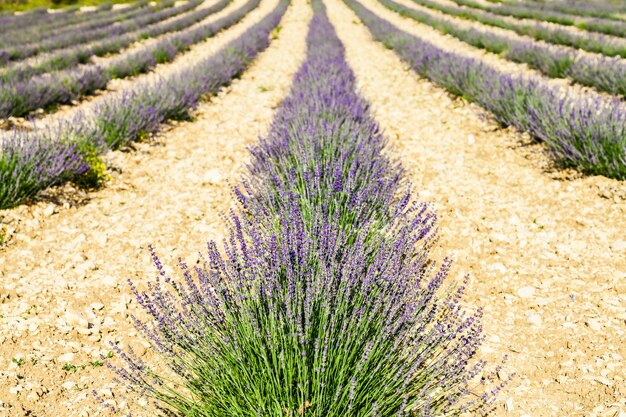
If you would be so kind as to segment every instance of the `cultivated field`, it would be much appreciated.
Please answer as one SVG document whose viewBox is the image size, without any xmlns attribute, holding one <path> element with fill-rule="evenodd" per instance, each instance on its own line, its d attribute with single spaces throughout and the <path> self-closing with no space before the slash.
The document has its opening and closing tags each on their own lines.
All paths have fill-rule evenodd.
<svg viewBox="0 0 626 417">
<path fill-rule="evenodd" d="M 0 416 L 205 416 L 209 417 L 474 416 L 626 417 L 626 8 L 617 3 L 550 0 L 187 0 L 0 14 Z"/>
</svg>

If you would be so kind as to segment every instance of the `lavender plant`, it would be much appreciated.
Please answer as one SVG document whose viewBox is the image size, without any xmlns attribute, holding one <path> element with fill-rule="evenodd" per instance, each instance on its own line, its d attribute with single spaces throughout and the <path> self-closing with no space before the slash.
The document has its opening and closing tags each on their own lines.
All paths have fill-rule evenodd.
<svg viewBox="0 0 626 417">
<path fill-rule="evenodd" d="M 231 42 L 214 55 L 190 68 L 167 78 L 163 78 L 125 90 L 121 97 L 104 101 L 96 109 L 92 117 L 93 123 L 88 129 L 91 136 L 105 143 L 113 149 L 142 137 L 144 134 L 156 132 L 162 121 L 173 119 L 186 119 L 203 95 L 213 95 L 241 73 L 258 53 L 267 47 L 268 41 L 261 29 L 255 25 L 242 36 Z M 232 25 L 258 4 L 258 0 L 250 0 L 239 9 L 214 23 L 213 29 Z M 286 0 L 283 0 L 274 12 L 262 20 L 261 28 L 265 28 L 278 11 L 286 7 Z"/>
<path fill-rule="evenodd" d="M 11 135 L 0 138 L 0 208 L 10 208 L 27 198 L 32 197 L 40 190 L 78 176 L 89 170 L 89 166 L 84 159 L 84 155 L 78 150 L 77 144 L 67 138 L 58 136 L 52 131 L 40 132 L 36 135 L 27 135 L 19 131 L 15 131 Z"/>
<path fill-rule="evenodd" d="M 626 95 L 626 64 L 622 59 L 603 56 L 584 54 L 573 48 L 539 43 L 523 38 L 517 39 L 495 33 L 486 28 L 484 30 L 471 28 L 466 29 L 456 25 L 455 21 L 439 17 L 428 12 L 407 7 L 392 0 L 380 0 L 382 4 L 388 8 L 422 23 L 429 25 L 442 32 L 453 36 L 464 42 L 497 54 L 512 61 L 524 63 L 550 77 L 567 78 L 586 86 L 592 87 L 598 90 L 621 96 Z"/>
<path fill-rule="evenodd" d="M 159 274 L 147 293 L 131 285 L 137 301 L 153 320 L 148 324 L 134 321 L 172 371 L 166 375 L 157 374 L 131 350 L 115 349 L 126 366 L 115 368 L 125 386 L 157 400 L 165 415 L 204 416 L 384 416 L 485 414 L 502 386 L 488 373 L 483 383 L 471 383 L 486 368 L 483 361 L 472 361 L 483 338 L 479 313 L 466 316 L 458 305 L 464 289 L 441 293 L 451 264 L 447 260 L 437 267 L 427 256 L 435 231 L 435 216 L 425 204 L 410 203 L 410 192 L 400 192 L 401 167 L 381 154 L 384 141 L 363 100 L 355 92 L 354 77 L 344 59 L 342 48 L 320 2 L 314 1 L 315 14 L 309 30 L 307 59 L 295 77 L 292 92 L 278 111 L 269 136 L 254 148 L 244 191 L 237 191 L 243 208 L 230 216 L 231 233 L 222 254 L 215 243 L 210 243 L 205 267 L 190 268 L 181 261 L 183 283 L 166 276 L 158 256 L 151 252 Z M 379 185 L 392 184 L 391 200 Z"/>
<path fill-rule="evenodd" d="M 626 107 L 617 99 L 603 96 L 592 92 L 571 94 L 559 87 L 548 84 L 542 77 L 512 76 L 488 65 L 478 59 L 443 50 L 427 41 L 402 31 L 370 11 L 355 0 L 344 0 L 353 9 L 369 29 L 374 37 L 393 50 L 419 74 L 441 85 L 453 93 L 476 102 L 492 113 L 497 120 L 506 125 L 511 125 L 546 142 L 557 162 L 563 165 L 577 168 L 584 172 L 620 179 L 626 178 Z"/>
</svg>

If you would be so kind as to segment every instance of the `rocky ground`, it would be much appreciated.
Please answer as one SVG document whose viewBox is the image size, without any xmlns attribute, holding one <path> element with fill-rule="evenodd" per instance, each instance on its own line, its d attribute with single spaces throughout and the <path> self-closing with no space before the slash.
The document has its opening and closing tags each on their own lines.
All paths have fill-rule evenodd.
<svg viewBox="0 0 626 417">
<path fill-rule="evenodd" d="M 421 197 L 437 206 L 441 222 L 441 244 L 435 256 L 452 255 L 456 261 L 453 279 L 472 273 L 466 301 L 469 307 L 484 306 L 487 341 L 482 355 L 495 361 L 509 355 L 505 373 L 517 373 L 494 416 L 597 416 L 626 417 L 625 359 L 626 353 L 626 185 L 621 182 L 559 170 L 550 164 L 544 147 L 509 129 L 501 129 L 474 107 L 415 75 L 391 52 L 372 40 L 355 15 L 338 0 L 325 1 L 363 92 L 390 139 L 390 154 L 400 158 Z M 225 230 L 219 216 L 233 204 L 228 181 L 236 181 L 246 160 L 246 147 L 267 130 L 274 110 L 288 90 L 291 78 L 304 56 L 304 41 L 311 8 L 302 0 L 297 0 L 287 13 L 278 37 L 239 81 L 198 109 L 195 121 L 172 125 L 153 141 L 135 145 L 134 149 L 110 154 L 111 180 L 104 189 L 89 193 L 67 186 L 50 192 L 35 203 L 0 212 L 0 224 L 6 225 L 0 265 L 0 416 L 92 416 L 104 414 L 104 409 L 90 393 L 94 388 L 107 401 L 139 411 L 144 406 L 115 389 L 110 371 L 101 365 L 100 355 L 108 355 L 110 342 L 134 345 L 142 356 L 151 358 L 146 343 L 136 336 L 128 315 L 137 311 L 126 282 L 129 278 L 141 284 L 154 275 L 146 245 L 153 243 L 166 265 L 174 266 L 179 255 L 192 264 L 208 239 L 221 239 Z M 385 17 L 395 16 L 370 0 L 363 3 Z M 393 22 L 412 31 L 420 26 L 399 17 Z M 263 3 L 267 11 L 275 2 Z"/>
</svg>

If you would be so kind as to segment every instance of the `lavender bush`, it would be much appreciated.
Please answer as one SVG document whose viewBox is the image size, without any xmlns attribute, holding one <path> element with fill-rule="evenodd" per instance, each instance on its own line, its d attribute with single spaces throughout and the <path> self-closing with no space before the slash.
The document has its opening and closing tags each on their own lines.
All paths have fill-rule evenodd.
<svg viewBox="0 0 626 417">
<path fill-rule="evenodd" d="M 355 0 L 345 0 L 370 30 L 373 36 L 395 52 L 419 74 L 441 85 L 453 93 L 476 102 L 492 113 L 497 120 L 506 125 L 511 125 L 546 142 L 558 162 L 563 165 L 575 167 L 584 172 L 620 179 L 626 179 L 626 108 L 619 100 L 594 93 L 569 94 L 560 87 L 549 85 L 544 78 L 534 77 L 512 76 L 488 65 L 478 59 L 443 50 L 431 43 L 402 31 L 370 11 Z"/>
<path fill-rule="evenodd" d="M 465 315 L 459 305 L 462 288 L 440 295 L 451 263 L 447 260 L 437 267 L 427 256 L 435 234 L 435 216 L 424 203 L 410 203 L 410 192 L 401 192 L 402 169 L 381 154 L 384 141 L 369 113 L 367 104 L 355 93 L 355 78 L 344 60 L 343 49 L 318 0 L 309 33 L 307 58 L 295 78 L 292 92 L 279 109 L 268 137 L 255 146 L 244 191 L 237 191 L 243 205 L 239 213 L 230 215 L 231 234 L 222 254 L 215 243 L 209 243 L 206 265 L 192 269 L 181 262 L 183 283 L 167 277 L 158 258 L 152 253 L 159 275 L 146 293 L 132 287 L 138 301 L 153 320 L 146 324 L 135 319 L 137 327 L 151 341 L 154 351 L 159 352 L 173 375 L 158 375 L 132 351 L 114 347 L 126 366 L 116 369 L 124 385 L 157 400 L 165 415 L 204 416 L 384 416 L 485 414 L 502 386 L 488 372 L 482 384 L 471 382 L 484 371 L 485 362 L 472 360 L 483 338 L 479 314 Z"/>
<path fill-rule="evenodd" d="M 568 78 L 583 85 L 616 95 L 626 95 L 626 62 L 619 58 L 600 55 L 590 56 L 570 47 L 549 45 L 528 40 L 524 38 L 515 39 L 495 33 L 486 28 L 482 30 L 471 28 L 465 29 L 458 26 L 454 22 L 430 13 L 407 7 L 392 0 L 380 0 L 381 4 L 392 10 L 435 28 L 443 33 L 451 35 L 466 43 L 500 55 L 505 58 L 515 62 L 524 63 L 550 77 Z"/>
<path fill-rule="evenodd" d="M 171 76 L 130 88 L 124 92 L 120 98 L 115 98 L 105 101 L 97 107 L 92 117 L 95 127 L 89 127 L 91 136 L 106 143 L 113 149 L 139 138 L 145 134 L 155 132 L 163 120 L 174 119 L 185 119 L 203 95 L 213 95 L 241 73 L 258 53 L 266 48 L 268 40 L 256 25 L 252 27 L 244 35 L 229 43 L 217 53 L 192 67 Z M 219 27 L 227 27 L 235 23 L 258 4 L 258 0 L 250 0 L 236 11 L 214 23 L 212 27 L 216 32 Z M 283 0 L 275 11 L 261 22 L 266 26 L 268 19 L 275 18 L 275 14 L 286 6 L 286 0 Z M 136 108 L 136 112 L 127 110 Z"/>
<path fill-rule="evenodd" d="M 16 131 L 8 136 L 0 138 L 0 209 L 12 207 L 27 198 L 34 196 L 38 191 L 80 175 L 88 171 L 89 167 L 78 148 L 78 144 L 68 138 L 59 136 L 53 131 L 40 132 L 36 135 Z"/>
</svg>

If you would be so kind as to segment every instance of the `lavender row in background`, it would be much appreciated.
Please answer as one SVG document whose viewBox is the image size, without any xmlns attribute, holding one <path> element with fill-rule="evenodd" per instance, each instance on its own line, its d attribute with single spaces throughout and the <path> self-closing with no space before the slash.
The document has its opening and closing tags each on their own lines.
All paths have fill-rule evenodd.
<svg viewBox="0 0 626 417">
<path fill-rule="evenodd" d="M 526 35 L 536 39 L 559 45 L 565 45 L 608 56 L 615 56 L 626 57 L 626 39 L 590 32 L 581 32 L 577 33 L 568 28 L 561 29 L 548 24 L 537 23 L 527 23 L 520 21 L 511 20 L 496 14 L 467 7 L 454 6 L 441 3 L 435 0 L 413 0 L 419 4 L 437 10 L 447 14 L 465 19 L 477 21 L 484 24 L 514 31 L 520 35 Z"/>
<path fill-rule="evenodd" d="M 515 39 L 508 36 L 495 33 L 487 27 L 483 30 L 472 28 L 463 28 L 452 20 L 440 17 L 434 14 L 407 7 L 392 0 L 378 0 L 385 6 L 403 15 L 433 27 L 442 32 L 454 36 L 460 40 L 476 47 L 485 49 L 490 52 L 498 54 L 507 59 L 515 62 L 524 63 L 550 77 L 568 78 L 583 85 L 595 88 L 600 91 L 622 96 L 626 95 L 626 62 L 620 58 L 585 54 L 574 48 L 550 45 L 523 38 Z M 422 0 L 413 0 L 418 4 Z"/>
<path fill-rule="evenodd" d="M 357 14 L 370 30 L 373 36 L 395 52 L 419 74 L 443 86 L 451 92 L 476 102 L 492 113 L 497 120 L 506 125 L 511 125 L 546 142 L 554 157 L 560 164 L 577 168 L 584 172 L 620 179 L 626 179 L 626 107 L 617 99 L 611 99 L 595 93 L 573 95 L 569 94 L 559 87 L 551 86 L 539 77 L 512 76 L 488 65 L 478 59 L 443 50 L 430 42 L 402 31 L 370 11 L 355 0 L 344 0 Z"/>
<path fill-rule="evenodd" d="M 205 40 L 218 32 L 236 23 L 259 4 L 259 0 L 250 0 L 228 15 L 216 21 L 169 36 L 138 51 L 125 54 L 110 62 L 106 66 L 94 65 L 81 66 L 75 69 L 49 74 L 21 82 L 0 84 L 0 118 L 23 116 L 36 109 L 49 107 L 54 104 L 63 104 L 105 88 L 111 79 L 133 76 L 148 71 L 158 64 L 171 61 L 179 52 L 187 50 L 191 45 Z M 232 0 L 222 0 L 205 11 L 213 13 L 225 8 Z"/>
<path fill-rule="evenodd" d="M 574 15 L 596 17 L 600 17 L 615 20 L 624 20 L 615 15 L 626 12 L 626 7 L 599 2 L 589 2 L 586 0 L 576 2 L 568 1 L 551 1 L 547 2 L 541 1 L 527 0 L 522 3 L 529 7 L 540 10 L 555 11 Z M 500 3 L 514 5 L 520 4 L 520 2 L 512 1 L 488 0 L 493 3 Z"/>
<path fill-rule="evenodd" d="M 0 137 L 0 176 L 0 208 L 12 207 L 35 195 L 38 191 L 70 179 L 79 181 L 86 176 L 91 179 L 99 174 L 92 169 L 102 167 L 100 155 L 157 131 L 167 119 L 185 119 L 203 96 L 214 94 L 244 71 L 257 54 L 269 45 L 269 31 L 277 25 L 288 5 L 288 0 L 281 0 L 271 13 L 213 55 L 187 69 L 156 81 L 129 88 L 117 97 L 105 101 L 92 112 L 61 123 L 53 128 L 29 132 L 19 131 Z M 54 173 L 40 174 L 39 167 L 58 166 Z M 30 148 L 35 141 L 39 144 L 37 152 L 29 152 Z M 74 156 L 78 157 L 79 165 L 74 160 Z"/>
<path fill-rule="evenodd" d="M 73 45 L 83 44 L 87 42 L 95 40 L 106 39 L 109 43 L 118 38 L 122 39 L 127 32 L 135 31 L 131 34 L 127 35 L 128 38 L 135 40 L 142 37 L 142 33 L 136 33 L 144 27 L 181 14 L 197 8 L 205 0 L 190 0 L 182 5 L 170 8 L 162 9 L 146 15 L 142 15 L 130 20 L 93 31 L 81 33 L 71 33 L 63 35 L 57 38 L 48 39 L 34 44 L 26 45 L 21 45 L 0 50 L 0 56 L 7 57 L 9 61 L 14 61 Z M 92 46 L 92 49 L 98 50 L 98 46 Z M 85 48 L 89 45 L 81 45 Z"/>
<path fill-rule="evenodd" d="M 4 71 L 0 71 L 0 83 L 12 83 L 38 75 L 73 67 L 87 62 L 94 56 L 101 56 L 116 53 L 135 42 L 184 29 L 202 20 L 211 14 L 221 9 L 224 3 L 220 1 L 217 6 L 192 11 L 167 22 L 158 22 L 137 31 L 120 35 L 114 35 L 107 39 L 58 51 L 46 57 L 35 64 L 21 64 L 17 63 Z"/>
<path fill-rule="evenodd" d="M 485 362 L 472 361 L 483 339 L 479 313 L 466 315 L 458 305 L 463 288 L 438 297 L 451 264 L 447 260 L 437 267 L 428 257 L 435 236 L 436 218 L 427 205 L 413 202 L 401 165 L 383 156 L 384 140 L 363 99 L 357 95 L 355 77 L 345 61 L 343 49 L 319 1 L 312 2 L 316 13 L 309 29 L 307 59 L 294 78 L 293 90 L 277 111 L 268 136 L 252 149 L 252 160 L 240 196 L 242 207 L 230 215 L 230 239 L 225 239 L 225 257 L 214 242 L 209 243 L 207 264 L 195 268 L 196 276 L 181 262 L 184 278 L 180 283 L 166 276 L 159 259 L 152 253 L 160 275 L 147 293 L 133 288 L 136 299 L 152 319 L 150 328 L 136 320 L 137 329 L 145 335 L 177 379 L 161 376 L 132 352 L 113 346 L 126 367 L 115 368 L 125 386 L 158 401 L 174 415 L 224 417 L 305 415 L 313 417 L 439 415 L 481 414 L 489 410 L 501 386 L 485 368 Z M 479 373 L 486 378 L 483 387 L 468 387 Z"/>
<path fill-rule="evenodd" d="M 559 24 L 569 26 L 574 26 L 581 29 L 622 37 L 626 36 L 626 22 L 617 20 L 598 18 L 585 18 L 556 11 L 545 10 L 538 10 L 532 7 L 520 4 L 514 5 L 507 4 L 497 5 L 489 5 L 480 3 L 473 0 L 452 0 L 459 4 L 505 16 L 512 16 L 518 18 L 531 19 Z"/>
<path fill-rule="evenodd" d="M 7 33 L 12 31 L 21 30 L 25 27 L 31 27 L 39 25 L 47 29 L 52 29 L 58 27 L 88 18 L 103 15 L 111 11 L 113 6 L 112 3 L 103 3 L 94 10 L 86 12 L 79 12 L 79 7 L 73 6 L 63 9 L 66 11 L 59 13 L 49 13 L 47 8 L 34 9 L 28 12 L 19 15 L 11 14 L 0 17 L 0 23 Z M 138 2 L 144 4 L 144 0 Z"/>
<path fill-rule="evenodd" d="M 86 31 L 90 31 L 122 21 L 126 19 L 132 19 L 139 15 L 149 13 L 173 6 L 175 2 L 173 1 L 163 2 L 157 6 L 144 7 L 143 4 L 136 3 L 129 7 L 102 15 L 94 16 L 88 19 L 59 27 L 56 30 L 37 27 L 24 29 L 31 29 L 10 33 L 0 37 L 0 47 L 7 48 L 11 46 L 32 44 L 43 39 L 50 40 L 69 33 L 78 33 Z"/>
</svg>

